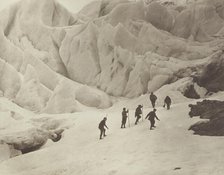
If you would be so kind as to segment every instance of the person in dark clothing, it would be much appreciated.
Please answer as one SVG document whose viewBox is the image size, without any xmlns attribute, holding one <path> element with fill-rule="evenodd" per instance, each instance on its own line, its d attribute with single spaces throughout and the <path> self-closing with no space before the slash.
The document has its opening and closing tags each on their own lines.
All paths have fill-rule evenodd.
<svg viewBox="0 0 224 175">
<path fill-rule="evenodd" d="M 164 107 L 167 106 L 167 110 L 171 109 L 170 108 L 171 102 L 171 98 L 169 96 L 166 96 L 165 100 L 164 98 Z"/>
<path fill-rule="evenodd" d="M 150 129 L 151 131 L 154 127 L 155 129 L 155 118 L 160 121 L 156 114 L 156 109 L 153 109 L 153 111 L 149 112 L 146 117 L 146 120 L 148 117 L 148 121 L 149 119 L 151 126 L 150 124 Z"/>
<path fill-rule="evenodd" d="M 103 135 L 105 137 L 106 136 L 105 131 L 106 131 L 105 126 L 108 130 L 107 124 L 106 126 L 106 122 L 107 118 L 105 116 L 104 119 L 99 123 L 99 127 L 98 127 L 100 130 L 100 138 L 101 140 Z"/>
<path fill-rule="evenodd" d="M 135 124 L 136 126 L 138 122 L 141 117 L 142 113 L 142 110 L 143 106 L 142 105 L 138 105 L 137 109 L 136 107 L 135 115 L 136 119 Z"/>
<path fill-rule="evenodd" d="M 121 128 L 125 128 L 126 123 L 129 111 L 130 110 L 126 110 L 126 108 L 123 108 L 122 115 L 122 121 Z"/>
<path fill-rule="evenodd" d="M 153 108 L 155 108 L 155 104 L 157 99 L 157 96 L 152 93 L 154 92 L 151 92 L 150 96 L 150 100 Z"/>
</svg>

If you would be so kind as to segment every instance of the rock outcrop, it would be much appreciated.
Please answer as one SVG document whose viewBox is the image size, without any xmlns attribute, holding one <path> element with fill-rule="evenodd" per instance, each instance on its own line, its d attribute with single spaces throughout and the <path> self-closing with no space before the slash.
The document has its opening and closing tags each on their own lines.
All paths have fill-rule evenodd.
<svg viewBox="0 0 224 175">
<path fill-rule="evenodd" d="M 196 79 L 199 85 L 204 87 L 210 92 L 214 92 L 223 91 L 224 89 L 224 71 L 223 73 L 224 67 L 224 54 L 223 52 L 219 52 L 219 53 L 215 55 L 210 63 L 205 67 L 203 71 Z"/>
<path fill-rule="evenodd" d="M 199 122 L 193 125 L 189 128 L 189 130 L 193 130 L 195 134 L 199 135 L 216 136 L 224 136 L 224 103 L 223 101 L 209 100 L 205 100 L 201 102 L 197 102 L 197 104 L 195 105 L 190 105 L 188 106 L 192 109 L 191 110 L 189 113 L 190 117 L 199 116 L 203 119 L 208 119 L 208 121 Z"/>
</svg>

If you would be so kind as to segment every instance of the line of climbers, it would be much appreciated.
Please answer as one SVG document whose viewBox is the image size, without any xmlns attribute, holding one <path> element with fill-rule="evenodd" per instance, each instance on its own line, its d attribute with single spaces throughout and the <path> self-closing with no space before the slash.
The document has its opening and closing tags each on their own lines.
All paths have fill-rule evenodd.
<svg viewBox="0 0 224 175">
<path fill-rule="evenodd" d="M 145 118 L 146 120 L 147 118 L 150 122 L 150 130 L 151 130 L 156 127 L 155 124 L 155 120 L 156 118 L 159 122 L 160 121 L 156 114 L 156 111 L 155 106 L 157 98 L 156 95 L 151 92 L 149 99 L 150 99 L 153 109 L 153 110 L 149 112 Z M 126 128 L 126 125 L 128 119 L 129 128 L 130 127 L 129 112 L 129 110 L 125 108 L 123 108 L 122 115 L 121 128 Z M 101 139 L 106 136 L 105 131 L 106 133 L 106 129 L 105 128 L 109 129 L 106 124 L 107 118 L 108 117 L 104 117 L 102 121 L 99 123 L 99 127 L 98 127 L 100 131 L 100 139 Z M 137 125 L 141 117 L 143 121 L 143 105 L 138 105 L 138 106 L 135 111 L 135 119 L 136 117 L 135 125 Z M 163 107 L 165 108 L 166 106 L 168 111 L 169 110 L 171 105 L 171 99 L 169 96 L 165 96 L 167 97 L 164 99 L 164 103 Z"/>
<path fill-rule="evenodd" d="M 171 101 L 172 102 L 170 97 L 169 96 L 165 96 L 167 97 L 164 99 L 164 106 L 163 104 L 164 109 L 166 106 L 168 111 L 169 110 L 171 105 Z M 151 92 L 150 97 L 149 97 L 153 108 L 155 108 L 156 100 L 157 100 L 157 96 L 154 94 L 152 93 L 154 92 Z"/>
</svg>

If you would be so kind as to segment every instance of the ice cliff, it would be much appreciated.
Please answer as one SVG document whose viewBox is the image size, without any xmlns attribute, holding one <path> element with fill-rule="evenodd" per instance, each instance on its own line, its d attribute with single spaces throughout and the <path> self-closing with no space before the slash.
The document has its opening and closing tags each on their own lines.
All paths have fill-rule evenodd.
<svg viewBox="0 0 224 175">
<path fill-rule="evenodd" d="M 75 15 L 67 10 L 55 0 L 23 0 L 0 12 L 0 90 L 2 95 L 12 100 L 19 105 L 35 112 L 61 113 L 81 111 L 85 107 L 108 108 L 112 103 L 110 96 L 134 98 L 151 91 L 156 91 L 164 85 L 174 82 L 175 75 L 180 71 L 184 73 L 190 70 L 186 76 L 190 76 L 194 71 L 190 67 L 206 67 L 209 60 L 223 47 L 224 21 L 224 4 L 221 0 L 211 1 L 177 1 L 135 1 L 119 0 L 94 2 L 85 7 L 81 12 Z"/>
</svg>

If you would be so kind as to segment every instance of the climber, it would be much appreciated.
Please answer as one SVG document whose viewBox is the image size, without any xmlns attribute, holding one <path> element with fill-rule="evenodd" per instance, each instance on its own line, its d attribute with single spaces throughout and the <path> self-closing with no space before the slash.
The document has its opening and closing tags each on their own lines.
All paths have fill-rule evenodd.
<svg viewBox="0 0 224 175">
<path fill-rule="evenodd" d="M 126 108 L 123 108 L 122 115 L 122 121 L 121 128 L 125 128 L 126 123 L 129 111 L 130 110 L 126 110 Z"/>
<path fill-rule="evenodd" d="M 98 127 L 100 130 L 100 138 L 101 140 L 103 135 L 105 137 L 106 136 L 105 132 L 106 132 L 105 126 L 108 130 L 109 129 L 106 124 L 106 122 L 107 118 L 105 116 L 102 121 L 99 123 L 99 127 Z"/>
<path fill-rule="evenodd" d="M 138 105 L 138 107 L 136 109 L 135 114 L 136 120 L 135 124 L 136 126 L 138 122 L 141 117 L 142 113 L 142 110 L 143 106 L 142 105 Z"/>
<path fill-rule="evenodd" d="M 151 131 L 154 127 L 155 129 L 155 117 L 159 122 L 160 120 L 158 118 L 156 114 L 156 109 L 153 109 L 153 111 L 149 112 L 146 117 L 145 119 L 147 119 L 147 117 L 150 122 L 151 126 L 150 125 L 150 129 Z"/>
<path fill-rule="evenodd" d="M 167 110 L 171 109 L 170 108 L 171 102 L 171 98 L 169 96 L 166 96 L 165 100 L 164 98 L 164 107 L 167 106 Z"/>
<path fill-rule="evenodd" d="M 153 108 L 155 108 L 155 103 L 157 99 L 156 95 L 152 94 L 154 93 L 152 91 L 150 95 L 150 100 Z"/>
</svg>

